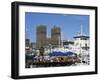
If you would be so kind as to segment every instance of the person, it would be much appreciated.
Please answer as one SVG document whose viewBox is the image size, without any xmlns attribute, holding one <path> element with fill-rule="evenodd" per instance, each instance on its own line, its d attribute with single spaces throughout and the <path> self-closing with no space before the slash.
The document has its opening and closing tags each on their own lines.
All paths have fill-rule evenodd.
<svg viewBox="0 0 100 81">
<path fill-rule="evenodd" d="M 45 55 L 44 54 L 44 47 L 41 47 L 39 50 L 41 56 Z"/>
<path fill-rule="evenodd" d="M 39 49 L 40 57 L 40 61 L 44 61 L 44 56 L 43 58 L 44 54 L 44 47 L 42 47 Z"/>
</svg>

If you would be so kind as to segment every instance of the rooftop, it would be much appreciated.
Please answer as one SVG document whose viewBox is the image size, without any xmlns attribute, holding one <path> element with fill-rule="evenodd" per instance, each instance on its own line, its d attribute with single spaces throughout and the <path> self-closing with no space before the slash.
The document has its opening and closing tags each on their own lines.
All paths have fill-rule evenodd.
<svg viewBox="0 0 100 81">
<path fill-rule="evenodd" d="M 79 35 L 77 36 L 72 37 L 74 38 L 89 38 L 89 36 L 85 35 Z"/>
</svg>

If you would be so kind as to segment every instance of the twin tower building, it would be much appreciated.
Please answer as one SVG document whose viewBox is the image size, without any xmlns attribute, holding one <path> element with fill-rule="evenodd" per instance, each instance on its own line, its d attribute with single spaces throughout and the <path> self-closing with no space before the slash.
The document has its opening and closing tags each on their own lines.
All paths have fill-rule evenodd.
<svg viewBox="0 0 100 81">
<path fill-rule="evenodd" d="M 36 36 L 37 34 L 36 39 L 36 47 L 38 48 L 45 47 L 43 48 L 50 46 L 50 45 L 54 47 L 59 47 L 57 46 L 61 45 L 61 31 L 60 27 L 54 26 L 51 30 L 51 37 L 49 37 L 51 38 L 47 37 L 47 26 L 45 25 L 38 25 L 36 29 Z"/>
</svg>

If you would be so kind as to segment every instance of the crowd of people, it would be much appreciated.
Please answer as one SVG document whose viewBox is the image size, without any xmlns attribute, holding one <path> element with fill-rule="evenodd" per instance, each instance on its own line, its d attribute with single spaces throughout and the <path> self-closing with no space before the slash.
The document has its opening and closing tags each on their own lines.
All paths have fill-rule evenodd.
<svg viewBox="0 0 100 81">
<path fill-rule="evenodd" d="M 76 54 L 63 56 L 58 55 L 60 56 L 56 56 L 44 55 L 44 49 L 42 46 L 39 50 L 39 55 L 35 54 L 29 54 L 31 55 L 27 54 L 26 55 L 26 68 L 29 68 L 31 66 L 37 67 L 40 66 L 38 67 L 43 66 L 41 67 L 50 66 L 56 66 L 69 65 L 77 63 L 81 62 L 80 61 L 79 56 Z"/>
<path fill-rule="evenodd" d="M 78 55 L 70 55 L 66 56 L 30 56 L 30 59 L 29 57 L 25 57 L 27 58 L 26 63 L 26 67 L 32 65 L 41 65 L 42 64 L 44 66 L 49 63 L 50 64 L 54 63 L 57 64 L 63 64 L 61 63 L 66 64 L 73 64 L 81 62 L 80 61 L 77 56 Z"/>
</svg>

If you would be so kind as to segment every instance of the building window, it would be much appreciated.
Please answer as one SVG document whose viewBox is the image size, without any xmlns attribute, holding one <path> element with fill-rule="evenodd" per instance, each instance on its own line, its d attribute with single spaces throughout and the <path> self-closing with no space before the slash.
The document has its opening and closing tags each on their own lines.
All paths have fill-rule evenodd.
<svg viewBox="0 0 100 81">
<path fill-rule="evenodd" d="M 85 44 L 85 47 L 87 47 L 87 44 Z"/>
</svg>

